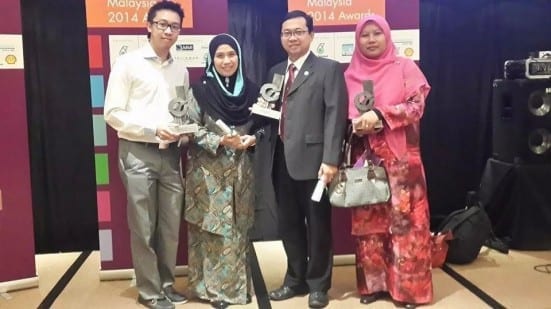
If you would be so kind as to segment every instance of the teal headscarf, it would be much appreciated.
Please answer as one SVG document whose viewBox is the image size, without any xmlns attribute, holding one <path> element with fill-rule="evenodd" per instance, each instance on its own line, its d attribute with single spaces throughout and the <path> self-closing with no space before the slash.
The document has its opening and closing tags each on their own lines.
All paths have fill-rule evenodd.
<svg viewBox="0 0 551 309">
<path fill-rule="evenodd" d="M 209 45 L 209 52 L 207 60 L 206 75 L 208 77 L 215 78 L 223 91 L 229 96 L 235 97 L 239 95 L 244 87 L 243 72 L 240 46 L 235 38 L 228 34 L 219 34 L 212 39 Z M 238 68 L 235 74 L 229 78 L 230 82 L 228 87 L 225 86 L 214 66 L 213 60 L 217 49 L 219 46 L 224 44 L 228 45 L 234 49 L 238 58 Z"/>
<path fill-rule="evenodd" d="M 209 53 L 205 73 L 200 84 L 192 85 L 193 93 L 202 111 L 204 111 L 215 120 L 222 119 L 227 125 L 242 125 L 251 119 L 251 113 L 249 109 L 256 101 L 259 91 L 258 86 L 251 82 L 244 74 L 242 59 L 242 52 L 238 42 L 234 37 L 228 34 L 219 34 L 212 39 L 209 45 Z M 234 49 L 238 57 L 238 68 L 233 76 L 229 77 L 229 86 L 226 87 L 224 79 L 216 70 L 213 63 L 214 55 L 219 46 L 226 44 Z"/>
</svg>

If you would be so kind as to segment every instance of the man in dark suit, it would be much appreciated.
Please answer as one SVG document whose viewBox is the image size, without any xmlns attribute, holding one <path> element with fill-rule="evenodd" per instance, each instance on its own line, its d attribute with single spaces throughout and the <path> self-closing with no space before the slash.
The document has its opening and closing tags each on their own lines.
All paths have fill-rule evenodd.
<svg viewBox="0 0 551 309">
<path fill-rule="evenodd" d="M 279 231 L 287 256 L 288 267 L 283 284 L 279 289 L 270 292 L 270 299 L 277 301 L 309 293 L 309 307 L 322 308 L 328 305 L 327 292 L 331 286 L 332 258 L 331 210 L 326 192 L 318 203 L 310 199 L 319 178 L 328 183 L 336 175 L 341 158 L 341 146 L 345 131 L 347 112 L 347 94 L 342 69 L 337 61 L 316 57 L 309 49 L 314 36 L 312 17 L 301 11 L 293 11 L 288 13 L 282 24 L 281 33 L 281 43 L 288 55 L 288 59 L 276 65 L 270 71 L 268 77 L 271 81 L 274 74 L 286 75 L 280 104 L 281 116 L 279 123 L 274 122 L 267 134 L 271 145 L 271 154 L 273 158 L 272 174 L 278 207 Z"/>
</svg>

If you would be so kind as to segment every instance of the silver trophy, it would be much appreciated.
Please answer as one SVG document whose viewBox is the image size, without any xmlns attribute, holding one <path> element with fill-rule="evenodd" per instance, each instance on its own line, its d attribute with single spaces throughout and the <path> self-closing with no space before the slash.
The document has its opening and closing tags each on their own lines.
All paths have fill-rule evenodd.
<svg viewBox="0 0 551 309">
<path fill-rule="evenodd" d="M 173 116 L 174 120 L 173 122 L 169 124 L 169 128 L 170 132 L 176 135 L 197 133 L 198 129 L 197 124 L 185 124 L 189 122 L 189 98 L 187 98 L 187 94 L 185 86 L 176 86 L 176 92 L 177 96 L 169 102 L 168 109 L 170 114 Z"/>
<path fill-rule="evenodd" d="M 257 101 L 251 108 L 252 113 L 271 118 L 279 120 L 281 115 L 279 111 L 275 110 L 275 105 L 280 96 L 280 92 L 283 86 L 284 75 L 278 74 L 274 74 L 273 79 L 271 83 L 267 83 L 262 86 L 260 90 L 260 95 Z"/>
<path fill-rule="evenodd" d="M 168 131 L 172 134 L 176 135 L 189 134 L 193 134 L 198 132 L 198 125 L 194 123 L 192 124 L 185 124 L 189 122 L 189 98 L 187 98 L 186 86 L 175 86 L 176 93 L 176 97 L 170 101 L 168 105 L 168 109 L 169 113 L 173 116 L 174 120 L 168 124 Z M 168 143 L 161 142 L 158 147 L 161 149 L 165 149 L 168 147 Z M 178 144 L 179 146 L 181 142 L 181 138 Z"/>
<path fill-rule="evenodd" d="M 371 110 L 374 108 L 375 99 L 374 94 L 374 86 L 372 80 L 367 80 L 363 82 L 363 91 L 357 94 L 354 99 L 355 106 L 360 113 L 362 114 Z M 383 129 L 383 124 L 381 119 L 375 124 L 374 128 L 377 132 Z"/>
</svg>

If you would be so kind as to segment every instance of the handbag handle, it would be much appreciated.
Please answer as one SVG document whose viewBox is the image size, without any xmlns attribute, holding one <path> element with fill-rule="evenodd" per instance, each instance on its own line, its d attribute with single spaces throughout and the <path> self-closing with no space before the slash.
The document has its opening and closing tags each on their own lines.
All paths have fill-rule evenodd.
<svg viewBox="0 0 551 309">
<path fill-rule="evenodd" d="M 351 165 L 351 147 L 353 136 L 353 131 L 351 123 L 347 126 L 347 130 L 346 135 L 348 138 L 343 139 L 343 142 L 341 148 L 341 152 L 343 153 L 344 159 L 342 165 L 343 168 L 350 167 Z"/>
<path fill-rule="evenodd" d="M 354 138 L 353 130 L 351 124 L 349 124 L 347 128 L 347 134 L 348 138 L 343 139 L 342 147 L 341 148 L 341 152 L 343 153 L 344 157 L 343 163 L 341 164 L 343 168 L 351 167 L 353 165 L 352 162 L 352 152 L 351 150 L 352 146 L 352 142 Z M 361 156 L 365 159 L 368 150 L 368 146 L 364 144 L 364 151 Z"/>
</svg>

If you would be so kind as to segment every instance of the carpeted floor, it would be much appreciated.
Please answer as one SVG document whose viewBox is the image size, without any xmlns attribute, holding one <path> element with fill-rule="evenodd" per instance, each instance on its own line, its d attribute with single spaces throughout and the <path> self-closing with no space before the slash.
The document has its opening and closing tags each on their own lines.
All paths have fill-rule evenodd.
<svg viewBox="0 0 551 309">
<path fill-rule="evenodd" d="M 483 248 L 479 257 L 474 263 L 462 266 L 449 265 L 445 270 L 433 269 L 434 295 L 434 303 L 420 308 L 490 308 L 494 307 L 551 309 L 551 267 L 535 267 L 551 263 L 551 251 L 511 251 L 507 256 L 491 249 Z M 137 291 L 130 280 L 99 281 L 100 257 L 99 252 L 92 252 L 88 257 L 79 252 L 75 253 L 36 255 L 37 269 L 40 287 L 0 294 L 0 308 L 36 308 L 47 303 L 52 303 L 51 308 L 141 308 L 136 303 Z M 355 289 L 355 270 L 353 265 L 334 266 L 332 288 L 329 292 L 330 300 L 329 308 L 396 308 L 390 300 L 380 300 L 368 306 L 360 304 L 358 295 Z M 283 247 L 279 241 L 255 243 L 255 249 L 264 283 L 268 291 L 277 287 L 281 284 L 286 265 Z M 293 298 L 285 301 L 267 304 L 265 294 L 253 297 L 253 302 L 245 306 L 233 306 L 229 308 L 279 308 L 284 309 L 307 308 L 307 296 Z M 210 308 L 209 304 L 191 300 L 187 303 L 175 306 L 179 308 Z M 79 257 L 86 258 L 73 277 L 64 276 Z M 186 292 L 187 277 L 177 277 L 176 288 Z M 65 280 L 67 286 L 60 287 Z M 351 256 L 343 259 L 351 261 Z M 56 290 L 60 293 L 51 293 Z"/>
</svg>

